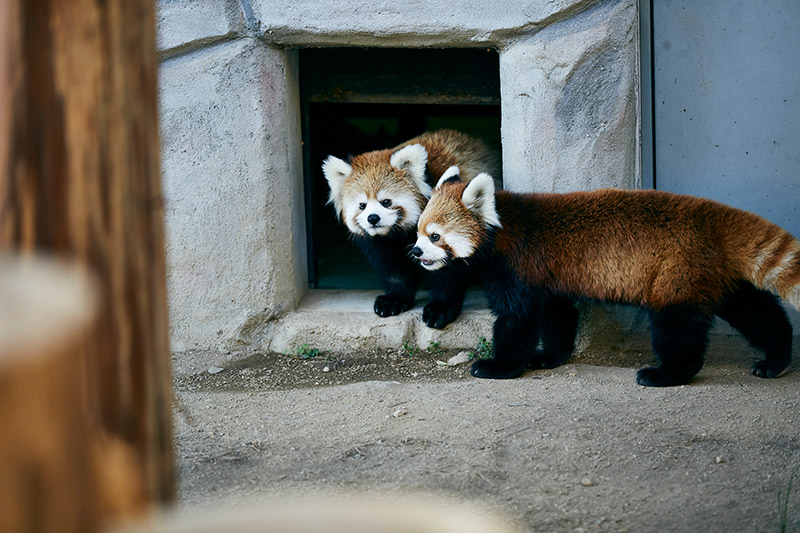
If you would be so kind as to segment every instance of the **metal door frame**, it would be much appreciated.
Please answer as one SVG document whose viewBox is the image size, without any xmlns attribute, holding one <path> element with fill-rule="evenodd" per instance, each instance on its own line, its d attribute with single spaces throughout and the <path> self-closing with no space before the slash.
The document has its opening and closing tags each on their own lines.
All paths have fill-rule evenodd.
<svg viewBox="0 0 800 533">
<path fill-rule="evenodd" d="M 640 86 L 641 168 L 643 189 L 655 189 L 657 184 L 656 180 L 654 92 L 653 22 L 652 17 L 652 0 L 639 0 Z"/>
</svg>

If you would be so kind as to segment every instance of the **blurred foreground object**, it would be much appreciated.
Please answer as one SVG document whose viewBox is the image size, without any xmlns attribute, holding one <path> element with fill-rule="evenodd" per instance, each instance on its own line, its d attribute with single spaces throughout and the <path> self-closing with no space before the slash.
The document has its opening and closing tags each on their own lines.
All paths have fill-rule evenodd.
<svg viewBox="0 0 800 533">
<path fill-rule="evenodd" d="M 37 258 L 22 259 L 0 254 L 0 412 L 0 532 L 44 531 L 87 532 L 100 530 L 106 516 L 119 513 L 114 479 L 126 484 L 128 464 L 121 463 L 122 470 L 118 470 L 111 450 L 98 430 L 93 428 L 85 404 L 83 364 L 80 346 L 93 323 L 97 307 L 96 294 L 82 268 L 63 266 Z"/>
<path fill-rule="evenodd" d="M 381 533 L 521 533 L 521 529 L 506 518 L 498 511 L 485 506 L 461 502 L 429 494 L 380 494 L 378 490 L 369 495 L 341 492 L 333 488 L 323 494 L 310 491 L 300 497 L 271 499 L 268 503 L 248 502 L 243 505 L 227 506 L 223 509 L 186 510 L 160 517 L 143 526 L 121 529 L 116 533 L 210 533 L 227 532 L 248 533 L 274 532 L 289 533 L 349 533 L 358 532 Z"/>
<path fill-rule="evenodd" d="M 0 3 L 0 196 L 0 249 L 30 255 L 41 252 L 81 264 L 96 278 L 98 290 L 97 320 L 70 339 L 74 357 L 68 372 L 82 371 L 82 376 L 66 375 L 71 387 L 80 382 L 92 429 L 103 433 L 102 453 L 130 465 L 142 482 L 131 484 L 130 495 L 119 494 L 122 502 L 140 501 L 139 511 L 174 499 L 174 475 L 162 201 L 160 184 L 154 0 L 71 0 L 12 0 Z M 26 404 L 14 404 L 13 416 L 28 416 Z M 51 324 L 42 321 L 39 335 L 49 337 Z M 76 486 L 74 496 L 92 500 Z M 56 375 L 36 378 L 41 386 Z M 45 432 L 48 421 L 40 420 Z"/>
</svg>

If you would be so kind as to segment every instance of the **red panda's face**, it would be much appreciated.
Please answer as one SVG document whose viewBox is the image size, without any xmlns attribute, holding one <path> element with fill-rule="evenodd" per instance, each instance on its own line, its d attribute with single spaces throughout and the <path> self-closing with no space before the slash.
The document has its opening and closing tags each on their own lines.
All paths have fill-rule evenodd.
<svg viewBox="0 0 800 533">
<path fill-rule="evenodd" d="M 358 175 L 344 186 L 343 197 L 342 219 L 353 233 L 375 236 L 388 234 L 393 228 L 406 229 L 413 229 L 425 204 L 426 198 L 417 192 L 409 185 L 407 180 L 389 173 L 376 177 L 372 175 Z"/>
<path fill-rule="evenodd" d="M 343 221 L 351 232 L 357 235 L 379 236 L 388 234 L 394 229 L 408 230 L 414 228 L 430 193 L 430 187 L 424 181 L 425 164 L 427 160 L 427 153 L 421 145 L 412 145 L 392 153 L 387 150 L 363 154 L 353 158 L 350 164 L 332 156 L 328 157 L 323 165 L 323 170 L 331 188 L 330 201 Z"/>
<path fill-rule="evenodd" d="M 459 258 L 465 259 L 471 257 L 486 238 L 490 226 L 500 226 L 494 206 L 494 185 L 491 177 L 487 174 L 481 174 L 468 184 L 459 181 L 456 167 L 452 167 L 442 176 L 427 205 L 420 216 L 418 224 L 418 238 L 412 253 L 427 270 L 436 270 Z"/>
</svg>

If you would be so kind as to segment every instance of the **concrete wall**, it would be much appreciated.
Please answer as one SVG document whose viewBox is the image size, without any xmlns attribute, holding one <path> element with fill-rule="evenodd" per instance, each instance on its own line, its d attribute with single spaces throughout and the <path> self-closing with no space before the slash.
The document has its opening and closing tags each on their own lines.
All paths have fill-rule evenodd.
<svg viewBox="0 0 800 533">
<path fill-rule="evenodd" d="M 161 102 L 163 169 L 168 257 L 168 279 L 172 349 L 221 347 L 248 335 L 254 326 L 295 308 L 307 287 L 301 161 L 298 141 L 300 137 L 296 55 L 264 44 L 251 37 L 220 42 L 203 49 L 165 60 L 161 69 Z"/>
<path fill-rule="evenodd" d="M 500 53 L 504 182 L 513 191 L 562 191 L 610 186 L 635 187 L 641 184 L 639 161 L 637 0 L 494 1 L 460 0 L 449 2 L 361 0 L 318 2 L 283 0 L 159 0 L 158 44 L 161 55 L 161 106 L 172 344 L 174 350 L 219 348 L 244 343 L 283 351 L 297 343 L 308 327 L 293 337 L 286 330 L 305 316 L 314 316 L 317 342 L 345 347 L 364 342 L 395 347 L 421 330 L 408 324 L 418 319 L 411 312 L 385 321 L 371 314 L 371 296 L 364 296 L 368 311 L 358 315 L 359 328 L 325 327 L 313 309 L 294 313 L 306 292 L 306 274 L 296 50 L 297 46 L 492 47 Z M 488 334 L 490 316 L 465 317 L 476 336 Z M 463 342 L 461 335 L 445 332 L 443 345 Z M 347 311 L 342 310 L 333 322 L 347 322 Z M 424 330 L 417 335 L 419 344 L 433 334 Z"/>
<path fill-rule="evenodd" d="M 635 2 L 604 2 L 594 8 L 546 26 L 541 31 L 506 42 L 501 49 L 500 60 L 504 186 L 516 191 L 564 192 L 606 187 L 641 188 L 641 173 L 639 169 L 638 92 L 638 18 Z"/>
</svg>

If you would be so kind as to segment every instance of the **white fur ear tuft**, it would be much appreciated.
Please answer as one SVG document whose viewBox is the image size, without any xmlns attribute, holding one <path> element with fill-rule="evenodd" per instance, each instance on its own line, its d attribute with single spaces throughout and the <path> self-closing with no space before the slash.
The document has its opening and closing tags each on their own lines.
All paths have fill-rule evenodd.
<svg viewBox="0 0 800 533">
<path fill-rule="evenodd" d="M 425 173 L 428 157 L 427 149 L 420 144 L 413 144 L 402 148 L 398 150 L 391 155 L 390 162 L 391 166 L 399 170 L 404 170 L 409 173 L 412 183 L 419 191 L 427 197 L 430 197 L 432 190 L 430 186 L 425 180 Z"/>
<path fill-rule="evenodd" d="M 445 182 L 449 180 L 460 181 L 460 172 L 459 167 L 454 165 L 448 168 L 442 175 L 439 179 L 435 187 L 437 189 Z"/>
<path fill-rule="evenodd" d="M 337 214 L 341 214 L 341 194 L 344 181 L 349 177 L 352 172 L 352 167 L 343 160 L 331 155 L 327 157 L 323 163 L 322 168 L 325 177 L 328 182 L 330 189 L 329 203 L 333 203 L 336 210 Z"/>
<path fill-rule="evenodd" d="M 413 144 L 402 148 L 391 154 L 390 163 L 395 169 L 404 169 L 414 174 L 424 175 L 425 167 L 427 163 L 428 155 L 427 150 L 420 144 Z"/>
<path fill-rule="evenodd" d="M 322 168 L 324 174 L 328 182 L 332 187 L 335 185 L 340 185 L 352 172 L 352 167 L 343 160 L 331 155 L 327 157 L 323 163 Z"/>
<path fill-rule="evenodd" d="M 481 173 L 469 182 L 462 195 L 462 203 L 471 211 L 475 212 L 483 221 L 486 226 L 492 226 L 501 227 L 495 204 L 495 188 L 493 179 L 489 174 Z"/>
</svg>

